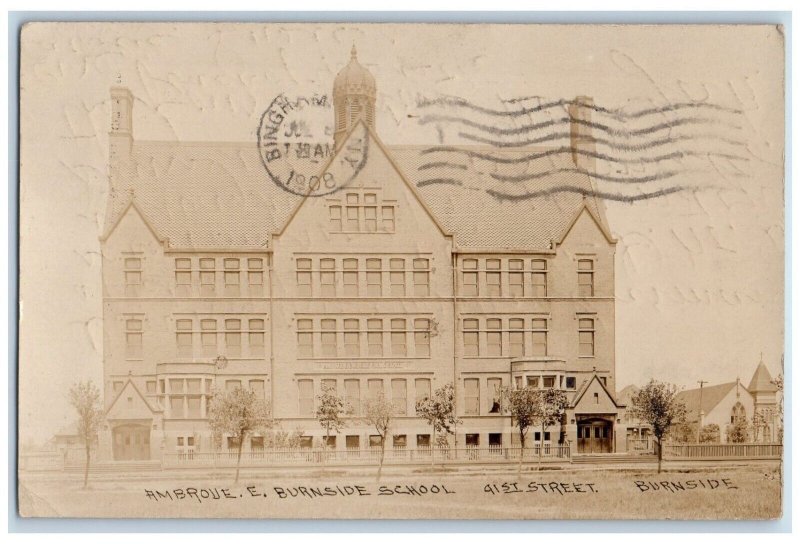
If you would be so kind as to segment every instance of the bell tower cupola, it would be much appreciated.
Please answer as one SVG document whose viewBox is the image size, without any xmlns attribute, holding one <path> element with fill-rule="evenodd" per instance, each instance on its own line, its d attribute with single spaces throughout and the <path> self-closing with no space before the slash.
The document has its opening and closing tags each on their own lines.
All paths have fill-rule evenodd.
<svg viewBox="0 0 800 544">
<path fill-rule="evenodd" d="M 335 122 L 334 140 L 337 150 L 342 144 L 345 137 L 350 130 L 358 121 L 363 119 L 367 126 L 374 129 L 376 90 L 375 80 L 371 73 L 358 62 L 356 47 L 352 45 L 350 62 L 338 73 L 334 81 L 333 92 L 333 98 Z"/>
</svg>

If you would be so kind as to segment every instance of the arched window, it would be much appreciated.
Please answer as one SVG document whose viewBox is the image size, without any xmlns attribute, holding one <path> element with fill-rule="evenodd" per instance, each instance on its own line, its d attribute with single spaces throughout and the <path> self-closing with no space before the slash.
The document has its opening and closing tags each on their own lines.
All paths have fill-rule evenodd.
<svg viewBox="0 0 800 544">
<path fill-rule="evenodd" d="M 731 413 L 731 424 L 735 424 L 746 421 L 746 414 L 744 406 L 738 401 L 733 407 Z"/>
</svg>

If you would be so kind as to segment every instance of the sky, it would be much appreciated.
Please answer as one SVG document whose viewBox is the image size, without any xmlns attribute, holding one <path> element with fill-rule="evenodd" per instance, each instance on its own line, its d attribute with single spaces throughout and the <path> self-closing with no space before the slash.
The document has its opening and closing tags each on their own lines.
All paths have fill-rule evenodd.
<svg viewBox="0 0 800 544">
<path fill-rule="evenodd" d="M 629 112 L 671 104 L 710 103 L 735 113 L 711 127 L 715 137 L 699 142 L 700 128 L 670 128 L 672 136 L 688 135 L 683 148 L 709 152 L 729 150 L 721 141 L 737 140 L 737 161 L 688 159 L 674 166 L 678 182 L 691 189 L 634 203 L 607 201 L 606 210 L 612 234 L 618 239 L 616 261 L 616 347 L 618 388 L 655 378 L 691 388 L 701 379 L 714 383 L 750 378 L 761 357 L 774 376 L 780 372 L 784 341 L 783 39 L 776 27 L 651 26 L 427 25 L 404 27 L 397 25 L 125 24 L 31 24 L 23 30 L 21 82 L 21 238 L 20 439 L 43 440 L 72 420 L 65 393 L 76 379 L 102 380 L 102 307 L 99 242 L 108 188 L 108 131 L 110 127 L 110 86 L 126 85 L 134 95 L 134 138 L 143 140 L 252 141 L 262 112 L 276 94 L 329 94 L 335 74 L 347 63 L 352 44 L 377 81 L 376 126 L 387 145 L 457 143 L 458 126 L 420 121 L 427 115 L 453 111 L 420 106 L 423 98 L 454 97 L 496 109 L 589 95 L 597 106 Z M 607 174 L 650 175 L 647 164 L 619 167 L 601 164 Z"/>
</svg>

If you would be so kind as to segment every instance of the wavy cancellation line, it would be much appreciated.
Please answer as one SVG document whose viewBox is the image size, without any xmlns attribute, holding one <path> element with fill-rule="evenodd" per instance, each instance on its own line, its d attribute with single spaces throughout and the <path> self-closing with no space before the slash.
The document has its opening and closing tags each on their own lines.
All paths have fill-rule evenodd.
<svg viewBox="0 0 800 544">
<path fill-rule="evenodd" d="M 580 194 L 584 196 L 591 196 L 607 200 L 629 203 L 656 198 L 686 190 L 688 187 L 675 186 L 655 191 L 629 195 L 618 193 L 613 193 L 565 185 L 545 189 L 518 194 L 505 193 L 491 189 L 485 189 L 486 193 L 501 201 L 519 201 L 542 197 L 564 192 Z"/>
<path fill-rule="evenodd" d="M 604 114 L 621 121 L 629 119 L 637 119 L 651 115 L 678 112 L 686 110 L 703 110 L 733 114 L 741 114 L 742 110 L 731 108 L 717 104 L 704 102 L 680 102 L 651 107 L 628 112 L 621 108 L 608 108 L 576 100 L 558 99 L 531 106 L 513 110 L 500 110 L 477 105 L 458 97 L 442 97 L 433 99 L 422 98 L 417 101 L 417 107 L 424 108 L 439 106 L 461 107 L 493 116 L 506 117 L 524 116 L 558 107 L 571 106 L 582 106 L 597 113 Z M 514 104 L 532 100 L 541 100 L 541 97 L 529 96 L 503 100 L 504 103 L 510 103 Z"/>
<path fill-rule="evenodd" d="M 685 117 L 653 124 L 645 127 L 633 129 L 616 129 L 604 124 L 588 120 L 567 116 L 543 121 L 536 123 L 529 123 L 514 127 L 502 127 L 478 122 L 460 116 L 434 114 L 421 117 L 418 122 L 423 125 L 434 123 L 445 123 L 458 124 L 496 136 L 516 136 L 542 130 L 547 128 L 575 124 L 585 126 L 605 133 L 611 136 L 626 139 L 637 138 L 654 134 L 660 132 L 686 126 L 716 126 L 729 130 L 741 130 L 740 126 L 719 119 L 708 117 Z"/>
<path fill-rule="evenodd" d="M 748 162 L 748 158 L 742 156 L 725 153 L 685 150 L 678 150 L 655 156 L 640 156 L 628 157 L 612 155 L 606 153 L 578 148 L 574 149 L 568 146 L 563 146 L 539 152 L 534 152 L 518 157 L 508 157 L 498 156 L 491 153 L 472 150 L 451 146 L 434 146 L 421 151 L 421 154 L 427 155 L 433 153 L 458 154 L 475 159 L 479 159 L 502 164 L 520 164 L 562 154 L 574 153 L 583 156 L 616 163 L 657 163 L 669 160 L 676 160 L 691 157 L 697 157 L 704 158 L 709 156 L 723 159 L 743 161 Z M 421 170 L 446 165 L 466 169 L 466 166 L 458 165 L 444 161 L 425 163 L 417 169 Z M 636 149 L 630 149 L 626 151 L 641 151 Z M 464 138 L 468 135 L 460 134 Z"/>
</svg>

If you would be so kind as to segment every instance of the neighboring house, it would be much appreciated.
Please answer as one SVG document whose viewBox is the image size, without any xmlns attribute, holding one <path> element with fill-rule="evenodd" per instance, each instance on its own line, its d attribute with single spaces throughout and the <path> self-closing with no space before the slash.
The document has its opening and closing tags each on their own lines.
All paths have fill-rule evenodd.
<svg viewBox="0 0 800 544">
<path fill-rule="evenodd" d="M 353 52 L 350 63 L 336 77 L 333 92 L 335 139 L 332 161 L 352 148 L 369 147 L 358 175 L 341 190 L 322 197 L 300 197 L 279 188 L 267 175 L 255 142 L 234 143 L 138 141 L 133 136 L 133 97 L 126 88 L 113 87 L 110 144 L 110 190 L 103 236 L 104 382 L 107 416 L 101 439 L 104 455 L 116 459 L 146 459 L 164 454 L 214 450 L 206 415 L 212 390 L 249 387 L 266 400 L 283 429 L 302 429 L 308 439 L 325 435 L 313 416 L 317 395 L 330 386 L 353 408 L 347 427 L 333 442 L 338 449 L 374 445 L 376 433 L 360 419 L 365 399 L 383 392 L 397 406 L 389 446 L 428 446 L 431 427 L 415 415 L 414 403 L 447 383 L 454 382 L 459 416 L 456 445 L 500 446 L 517 443 L 511 419 L 498 404 L 501 386 L 565 389 L 572 401 L 563 428 L 549 430 L 545 439 L 572 442 L 578 451 L 624 451 L 623 407 L 615 401 L 615 247 L 601 202 L 589 195 L 592 141 L 587 125 L 591 104 L 570 107 L 574 154 L 554 154 L 554 172 L 536 178 L 536 189 L 553 193 L 533 200 L 503 201 L 458 187 L 468 179 L 491 187 L 500 183 L 495 176 L 520 174 L 514 161 L 483 164 L 475 146 L 438 150 L 429 146 L 386 146 L 374 127 L 376 84 Z M 508 158 L 520 157 L 543 148 L 501 151 Z M 257 436 L 244 449 L 258 448 L 264 439 Z"/>
<path fill-rule="evenodd" d="M 624 415 L 623 420 L 626 426 L 627 443 L 629 449 L 650 450 L 653 438 L 651 425 L 638 419 L 630 408 L 634 397 L 639 390 L 639 388 L 633 385 L 628 385 L 617 393 L 617 398 L 627 409 Z"/>
<path fill-rule="evenodd" d="M 726 443 L 726 429 L 740 420 L 752 426 L 756 422 L 754 427 L 755 435 L 751 436 L 751 440 L 772 442 L 777 440 L 776 417 L 776 387 L 771 383 L 772 377 L 762 361 L 757 367 L 749 386 L 745 387 L 740 380 L 712 386 L 703 387 L 701 392 L 700 388 L 686 390 L 678 393 L 677 399 L 685 404 L 687 411 L 687 421 L 695 424 L 700 420 L 700 426 L 715 424 L 720 427 L 720 440 Z M 760 415 L 754 419 L 756 412 Z"/>
</svg>

